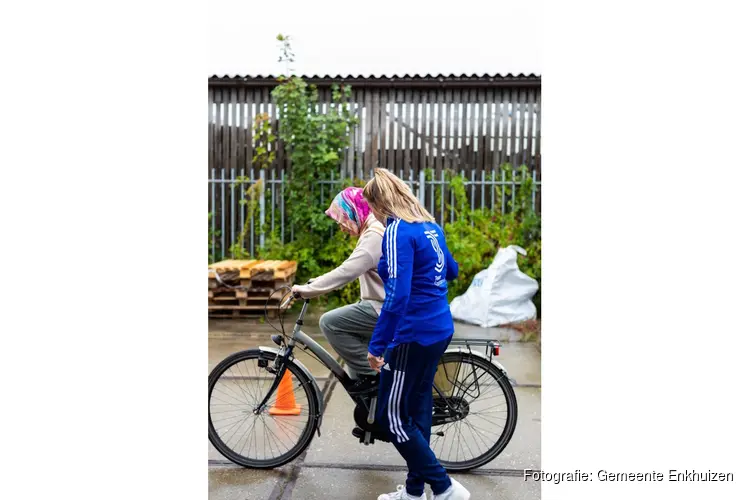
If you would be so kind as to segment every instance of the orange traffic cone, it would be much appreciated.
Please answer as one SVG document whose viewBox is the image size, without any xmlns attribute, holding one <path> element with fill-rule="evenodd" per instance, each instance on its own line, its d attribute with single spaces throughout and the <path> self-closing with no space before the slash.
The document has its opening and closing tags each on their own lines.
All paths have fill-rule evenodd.
<svg viewBox="0 0 750 500">
<path fill-rule="evenodd" d="M 269 410 L 269 414 L 279 416 L 281 415 L 286 416 L 290 415 L 295 416 L 301 414 L 301 407 L 296 402 L 293 391 L 293 386 L 291 374 L 287 369 L 284 374 L 278 388 L 276 400 L 272 407 Z"/>
</svg>

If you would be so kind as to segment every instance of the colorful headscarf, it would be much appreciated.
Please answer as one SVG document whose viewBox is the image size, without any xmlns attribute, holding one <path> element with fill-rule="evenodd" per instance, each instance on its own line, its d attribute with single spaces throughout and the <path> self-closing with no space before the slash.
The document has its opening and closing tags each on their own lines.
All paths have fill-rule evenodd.
<svg viewBox="0 0 750 500">
<path fill-rule="evenodd" d="M 325 213 L 330 217 L 335 220 L 345 228 L 355 234 L 360 234 L 364 226 L 365 222 L 371 211 L 367 201 L 363 198 L 363 189 L 355 187 L 348 187 L 336 195 L 330 206 Z"/>
</svg>

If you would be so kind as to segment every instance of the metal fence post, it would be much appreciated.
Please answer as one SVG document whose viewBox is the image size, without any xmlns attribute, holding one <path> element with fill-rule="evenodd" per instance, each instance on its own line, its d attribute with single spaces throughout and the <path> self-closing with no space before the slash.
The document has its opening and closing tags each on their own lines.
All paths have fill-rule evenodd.
<svg viewBox="0 0 750 500">
<path fill-rule="evenodd" d="M 334 187 L 335 189 L 334 182 L 335 184 L 334 175 L 334 170 L 331 170 L 330 175 L 330 181 L 328 193 L 330 201 L 334 198 Z M 330 238 L 333 238 L 334 234 L 334 225 L 330 226 L 329 232 Z M 343 175 L 339 178 L 343 179 Z"/>
<path fill-rule="evenodd" d="M 496 183 L 495 174 L 496 174 L 494 166 L 493 167 L 491 175 L 491 180 L 490 184 L 491 188 L 491 211 L 494 212 L 495 197 Z"/>
<path fill-rule="evenodd" d="M 435 188 L 434 190 L 435 182 L 435 172 L 433 168 L 431 171 L 431 179 L 429 182 L 430 188 L 430 198 L 431 204 L 430 213 L 435 217 L 435 198 L 434 194 Z"/>
<path fill-rule="evenodd" d="M 221 171 L 221 236 L 220 234 L 222 251 L 221 252 L 221 256 L 222 260 L 226 257 L 226 236 L 225 219 L 226 221 L 225 212 L 225 171 L 223 168 Z"/>
<path fill-rule="evenodd" d="M 505 170 L 504 168 L 501 172 L 501 194 L 502 194 L 501 198 L 502 214 L 505 214 L 506 210 L 506 198 L 505 181 L 506 183 L 505 174 Z"/>
<path fill-rule="evenodd" d="M 245 212 L 246 204 L 239 203 L 239 215 L 240 235 L 244 230 L 244 225 L 246 217 Z M 240 200 L 244 199 L 245 193 L 245 179 L 244 181 L 245 173 L 245 168 L 241 168 L 239 178 L 241 178 L 241 182 L 238 182 L 240 190 Z M 244 245 L 244 241 L 241 243 Z"/>
<path fill-rule="evenodd" d="M 275 169 L 271 169 L 271 179 L 270 183 L 271 195 L 271 231 L 272 237 L 275 233 L 275 219 L 276 199 L 275 192 L 276 194 Z"/>
<path fill-rule="evenodd" d="M 289 224 L 290 228 L 290 243 L 294 242 L 294 221 L 293 217 Z"/>
<path fill-rule="evenodd" d="M 265 170 L 260 170 L 260 198 L 259 202 L 260 204 L 260 248 L 263 249 L 265 244 L 265 181 Z"/>
<path fill-rule="evenodd" d="M 211 224 L 212 232 L 211 230 L 212 242 L 212 261 L 216 261 L 216 183 L 215 168 L 212 168 L 211 177 L 211 187 L 212 191 L 211 208 Z"/>
<path fill-rule="evenodd" d="M 471 210 L 473 211 L 475 208 L 476 183 L 476 171 L 472 169 L 471 176 Z"/>
<path fill-rule="evenodd" d="M 285 181 L 285 173 L 283 169 L 281 172 L 281 183 L 280 187 L 281 205 L 280 221 L 281 223 L 281 244 L 283 245 L 285 242 Z"/>
<path fill-rule="evenodd" d="M 422 206 L 424 207 L 425 203 L 425 172 L 426 171 L 422 170 L 419 173 L 419 200 Z"/>
<path fill-rule="evenodd" d="M 484 169 L 481 173 L 481 207 L 484 211 L 485 207 L 485 199 L 486 181 L 486 177 Z"/>
<path fill-rule="evenodd" d="M 255 222 L 254 213 L 251 213 L 250 222 L 250 254 L 251 258 L 254 258 L 255 240 Z M 255 192 L 253 188 L 255 180 L 254 177 L 254 169 L 251 169 L 250 174 L 250 186 L 253 191 L 251 191 L 254 197 Z"/>
<path fill-rule="evenodd" d="M 455 195 L 454 191 L 453 186 L 449 186 L 449 188 L 451 196 L 451 205 L 450 203 L 451 211 L 451 222 L 452 224 L 455 220 Z"/>
<path fill-rule="evenodd" d="M 235 192 L 236 174 L 234 166 L 230 173 L 231 178 L 230 191 L 230 242 L 230 246 L 234 243 L 235 239 L 235 229 L 236 225 L 235 216 Z"/>
<path fill-rule="evenodd" d="M 445 210 L 445 170 L 441 170 L 441 183 L 440 187 L 441 191 L 441 224 L 444 225 L 445 223 L 445 218 L 444 214 Z"/>
</svg>

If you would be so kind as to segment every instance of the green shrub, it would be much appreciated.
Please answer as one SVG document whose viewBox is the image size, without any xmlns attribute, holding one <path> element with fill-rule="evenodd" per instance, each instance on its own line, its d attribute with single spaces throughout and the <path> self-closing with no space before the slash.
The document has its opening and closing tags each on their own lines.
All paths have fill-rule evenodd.
<svg viewBox="0 0 750 500">
<path fill-rule="evenodd" d="M 541 288 L 541 219 L 532 205 L 532 193 L 535 187 L 526 167 L 522 166 L 519 170 L 522 180 L 515 193 L 515 202 L 503 215 L 502 206 L 498 203 L 494 211 L 487 209 L 470 210 L 463 185 L 464 179 L 459 176 L 452 177 L 450 190 L 455 201 L 453 206 L 448 205 L 448 210 L 453 212 L 454 222 L 445 224 L 444 228 L 447 244 L 459 266 L 459 277 L 449 285 L 449 300 L 465 292 L 476 274 L 490 265 L 499 248 L 511 245 L 518 245 L 526 250 L 527 256 L 518 255 L 518 264 L 521 271 L 538 281 Z M 540 291 L 533 299 L 541 316 Z M 506 178 L 513 176 L 512 167 L 505 165 Z M 502 196 L 502 187 L 499 186 L 497 196 Z M 511 188 L 506 186 L 506 199 Z"/>
</svg>

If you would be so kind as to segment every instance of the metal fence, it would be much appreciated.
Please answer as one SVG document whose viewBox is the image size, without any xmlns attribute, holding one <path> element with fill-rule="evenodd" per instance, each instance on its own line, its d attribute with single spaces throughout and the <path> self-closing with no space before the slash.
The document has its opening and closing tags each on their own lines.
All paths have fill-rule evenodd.
<svg viewBox="0 0 750 500">
<path fill-rule="evenodd" d="M 247 188 L 259 181 L 261 185 L 258 202 L 258 215 L 251 218 L 244 247 L 254 258 L 258 249 L 265 246 L 270 235 L 277 235 L 283 244 L 295 240 L 295 228 L 288 220 L 289 210 L 294 208 L 287 205 L 285 195 L 286 175 L 283 169 L 278 175 L 275 169 L 255 171 L 255 169 L 212 169 L 208 180 L 209 196 L 209 239 L 211 258 L 215 261 L 230 257 L 229 249 L 242 233 L 249 207 L 245 201 Z M 504 213 L 517 204 L 516 191 L 525 179 L 521 174 L 514 170 L 509 179 L 503 170 L 494 169 L 489 172 L 472 170 L 459 172 L 464 178 L 464 188 L 470 210 L 484 208 Z M 407 174 L 402 169 L 398 174 L 409 185 L 422 204 L 435 216 L 437 222 L 442 225 L 454 221 L 455 211 L 448 209 L 456 203 L 454 193 L 451 187 L 450 172 L 429 170 L 412 171 Z M 326 205 L 342 187 L 355 184 L 353 179 L 340 177 L 332 171 L 329 180 L 321 181 L 311 188 L 311 196 L 319 196 L 320 202 Z M 536 210 L 540 210 L 541 181 L 533 170 L 530 174 L 533 184 L 531 202 Z M 332 224 L 331 233 L 336 229 Z"/>
</svg>

